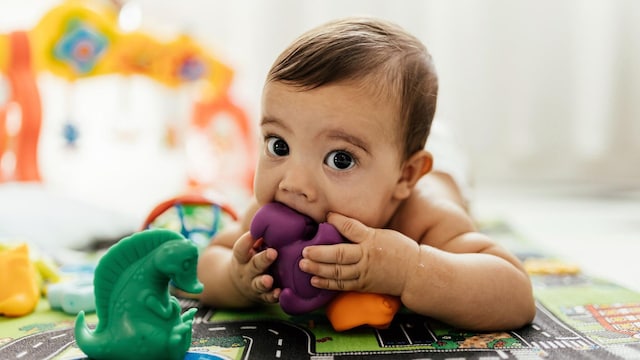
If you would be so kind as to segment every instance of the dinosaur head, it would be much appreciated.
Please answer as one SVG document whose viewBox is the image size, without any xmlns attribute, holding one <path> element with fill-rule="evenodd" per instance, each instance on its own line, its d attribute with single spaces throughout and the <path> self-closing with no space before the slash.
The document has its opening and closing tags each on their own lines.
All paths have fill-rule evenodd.
<svg viewBox="0 0 640 360">
<path fill-rule="evenodd" d="M 167 243 L 163 245 L 159 255 L 155 259 L 156 267 L 170 278 L 177 287 L 189 293 L 200 293 L 203 289 L 203 285 L 198 281 L 197 276 L 198 248 L 195 245 L 187 240 L 175 240 Z"/>
</svg>

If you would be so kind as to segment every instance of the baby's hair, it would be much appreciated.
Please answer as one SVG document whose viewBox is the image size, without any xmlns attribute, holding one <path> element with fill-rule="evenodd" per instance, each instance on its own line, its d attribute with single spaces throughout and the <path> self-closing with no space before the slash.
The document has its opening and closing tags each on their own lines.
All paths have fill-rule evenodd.
<svg viewBox="0 0 640 360">
<path fill-rule="evenodd" d="M 397 25 L 381 19 L 366 17 L 351 17 L 330 22 L 306 32 L 291 44 L 276 60 L 268 74 L 267 82 L 279 82 L 309 90 L 325 85 L 345 81 L 359 81 L 363 86 L 391 99 L 394 103 L 399 105 L 400 136 L 404 146 L 402 155 L 405 159 L 424 147 L 435 112 L 438 88 L 438 81 L 431 56 L 424 45 L 415 37 Z"/>
</svg>

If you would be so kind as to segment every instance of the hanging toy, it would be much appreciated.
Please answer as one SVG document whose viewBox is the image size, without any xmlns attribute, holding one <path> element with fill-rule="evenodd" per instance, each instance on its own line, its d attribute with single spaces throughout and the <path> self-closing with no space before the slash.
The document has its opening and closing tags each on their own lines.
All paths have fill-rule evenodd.
<svg viewBox="0 0 640 360">
<path fill-rule="evenodd" d="M 66 90 L 66 97 L 65 95 L 66 103 L 66 118 L 63 124 L 61 134 L 64 140 L 64 144 L 69 148 L 76 148 L 78 141 L 80 137 L 80 132 L 78 123 L 75 119 L 73 114 L 73 110 L 75 97 L 75 93 L 76 89 L 74 80 L 67 85 Z"/>
<path fill-rule="evenodd" d="M 63 135 L 66 145 L 70 147 L 76 147 L 77 143 L 80 133 L 76 124 L 71 120 L 67 120 L 63 126 Z"/>
</svg>

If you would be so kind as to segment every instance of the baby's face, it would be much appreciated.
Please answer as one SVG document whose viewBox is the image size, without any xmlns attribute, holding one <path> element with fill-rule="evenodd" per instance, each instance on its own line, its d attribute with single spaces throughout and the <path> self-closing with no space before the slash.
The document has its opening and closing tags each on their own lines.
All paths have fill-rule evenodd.
<svg viewBox="0 0 640 360">
<path fill-rule="evenodd" d="M 268 83 L 264 88 L 262 104 L 261 132 L 263 140 L 255 180 L 255 195 L 260 205 L 276 200 L 311 217 L 318 222 L 326 221 L 328 211 L 336 212 L 359 220 L 369 226 L 382 227 L 389 221 L 398 204 L 395 192 L 401 173 L 401 148 L 398 142 L 397 112 L 391 101 L 381 101 L 379 97 L 373 98 L 363 88 L 343 83 L 330 85 L 306 91 L 280 83 Z"/>
</svg>

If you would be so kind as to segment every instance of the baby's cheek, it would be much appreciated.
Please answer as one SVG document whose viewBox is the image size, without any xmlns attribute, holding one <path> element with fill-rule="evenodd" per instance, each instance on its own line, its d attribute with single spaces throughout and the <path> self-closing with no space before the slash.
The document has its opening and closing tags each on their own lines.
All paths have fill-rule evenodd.
<svg viewBox="0 0 640 360">
<path fill-rule="evenodd" d="M 275 191 L 276 187 L 269 188 L 266 182 L 262 182 L 256 177 L 254 188 L 254 195 L 257 202 L 259 206 L 263 206 L 275 200 Z"/>
</svg>

